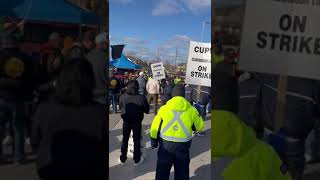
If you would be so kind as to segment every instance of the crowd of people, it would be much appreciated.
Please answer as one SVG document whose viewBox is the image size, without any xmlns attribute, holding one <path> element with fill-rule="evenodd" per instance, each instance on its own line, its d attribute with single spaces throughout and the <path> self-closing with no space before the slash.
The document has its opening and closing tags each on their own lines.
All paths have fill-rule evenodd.
<svg viewBox="0 0 320 180">
<path fill-rule="evenodd" d="M 155 115 L 150 129 L 151 143 L 153 149 L 158 148 L 158 159 L 155 180 L 165 180 L 169 179 L 171 166 L 175 166 L 175 178 L 186 180 L 189 179 L 189 167 L 190 159 L 189 150 L 191 146 L 192 132 L 199 132 L 203 131 L 204 127 L 203 119 L 196 108 L 185 98 L 185 87 L 181 82 L 174 85 L 173 86 L 168 79 L 161 89 L 167 89 L 171 92 L 164 92 L 163 94 L 161 106 L 157 112 L 157 107 L 155 104 Z M 150 99 L 153 99 L 156 104 L 160 90 L 160 84 L 157 80 L 149 79 L 146 84 L 143 78 L 143 73 L 140 73 L 137 79 L 142 78 L 143 81 L 139 83 L 139 81 L 134 79 L 130 80 L 124 92 L 120 97 L 119 104 L 123 121 L 123 136 L 121 150 L 121 155 L 118 162 L 122 165 L 125 165 L 127 159 L 128 143 L 131 130 L 133 134 L 134 149 L 133 154 L 134 166 L 140 165 L 145 160 L 141 153 L 141 129 L 145 114 L 149 113 L 150 109 Z M 148 100 L 145 94 L 143 93 L 145 88 L 149 95 Z"/>
<path fill-rule="evenodd" d="M 185 87 L 186 99 L 193 105 L 197 108 L 204 120 L 207 113 L 211 111 L 211 102 L 210 87 L 201 86 L 200 89 L 194 85 L 185 84 L 182 78 L 179 76 L 168 77 L 164 79 L 160 80 L 156 80 L 152 78 L 152 75 L 148 75 L 144 72 L 140 72 L 136 74 L 131 74 L 128 76 L 123 76 L 120 78 L 113 74 L 110 74 L 109 92 L 109 96 L 110 106 L 111 113 L 117 113 L 119 109 L 119 100 L 120 96 L 124 93 L 130 80 L 137 80 L 139 87 L 138 93 L 142 95 L 146 96 L 149 106 L 152 105 L 154 110 L 154 115 L 156 115 L 159 108 L 167 103 L 166 102 L 172 98 L 171 94 L 174 86 L 177 85 L 184 85 Z M 200 95 L 197 94 L 199 90 Z"/>
<path fill-rule="evenodd" d="M 13 163 L 17 165 L 24 164 L 28 159 L 25 150 L 26 145 L 37 157 L 37 165 L 38 173 L 41 179 L 84 179 L 107 179 L 107 161 L 106 154 L 108 145 L 106 117 L 106 106 L 108 99 L 108 71 L 106 67 L 109 46 L 107 33 L 101 33 L 97 35 L 92 31 L 85 32 L 81 40 L 77 40 L 68 48 L 64 47 L 62 35 L 56 32 L 51 33 L 48 38 L 48 42 L 41 45 L 39 54 L 29 54 L 21 49 L 20 42 L 15 35 L 16 31 L 4 29 L 0 34 L 0 160 L 0 164 Z M 86 171 L 79 171 L 79 169 L 86 169 Z"/>
</svg>

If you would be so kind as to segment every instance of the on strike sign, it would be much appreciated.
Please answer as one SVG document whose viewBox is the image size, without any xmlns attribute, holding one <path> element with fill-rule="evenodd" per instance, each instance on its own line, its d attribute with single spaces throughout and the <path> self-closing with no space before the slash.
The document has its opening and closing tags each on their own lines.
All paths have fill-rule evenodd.
<svg viewBox="0 0 320 180">
<path fill-rule="evenodd" d="M 188 59 L 186 73 L 186 78 L 185 82 L 188 84 L 203 86 L 211 87 L 211 43 L 204 43 L 191 41 L 190 43 Z"/>
<path fill-rule="evenodd" d="M 151 64 L 152 73 L 153 75 L 153 79 L 158 80 L 164 79 L 166 78 L 165 73 L 165 69 L 163 65 L 163 63 L 153 63 L 155 64 Z"/>
<path fill-rule="evenodd" d="M 320 13 L 320 0 L 247 0 L 247 4 L 240 51 L 240 55 L 239 68 L 244 70 L 302 77 L 316 79 L 320 79 L 320 25 L 319 21 Z"/>
</svg>

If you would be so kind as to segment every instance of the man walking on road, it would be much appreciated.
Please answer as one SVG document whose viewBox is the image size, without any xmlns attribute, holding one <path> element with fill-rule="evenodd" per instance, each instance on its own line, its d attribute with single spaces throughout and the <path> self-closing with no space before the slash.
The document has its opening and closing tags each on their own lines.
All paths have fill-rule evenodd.
<svg viewBox="0 0 320 180">
<path fill-rule="evenodd" d="M 152 148 L 157 148 L 159 143 L 157 168 L 156 173 L 156 180 L 169 180 L 171 166 L 174 165 L 175 175 L 175 179 L 185 180 L 189 180 L 189 162 L 190 164 L 189 150 L 191 145 L 192 133 L 192 126 L 198 131 L 202 131 L 204 127 L 204 123 L 203 120 L 196 109 L 184 98 L 185 94 L 185 90 L 184 86 L 180 85 L 176 85 L 173 89 L 172 94 L 173 98 L 166 103 L 166 105 L 162 106 L 153 121 L 150 132 L 151 136 L 151 144 Z"/>
</svg>

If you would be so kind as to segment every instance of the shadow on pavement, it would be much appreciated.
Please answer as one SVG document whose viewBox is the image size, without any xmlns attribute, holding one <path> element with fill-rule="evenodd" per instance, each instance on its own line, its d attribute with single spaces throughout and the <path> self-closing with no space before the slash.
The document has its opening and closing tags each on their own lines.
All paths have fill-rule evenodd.
<svg viewBox="0 0 320 180">
<path fill-rule="evenodd" d="M 207 134 L 203 137 L 195 137 L 193 138 L 191 147 L 190 152 L 190 157 L 191 159 L 205 152 L 210 150 L 211 148 L 211 129 L 209 129 L 203 132 Z"/>
<path fill-rule="evenodd" d="M 211 165 L 209 164 L 207 165 L 205 165 L 198 168 L 195 172 L 195 176 L 191 177 L 190 180 L 207 180 L 211 179 Z"/>
<path fill-rule="evenodd" d="M 145 161 L 139 166 L 133 166 L 133 162 L 132 159 L 128 159 L 125 165 L 126 166 L 118 165 L 109 168 L 109 177 L 115 180 L 119 179 L 120 180 L 129 180 L 137 178 L 143 179 L 139 177 L 156 171 L 157 153 L 158 149 L 147 148 L 145 149 L 146 155 Z M 204 131 L 207 135 L 203 137 L 194 137 L 192 141 L 190 152 L 190 157 L 191 159 L 201 154 L 210 150 L 211 148 L 211 143 L 210 139 L 211 135 L 210 133 L 210 129 Z M 196 177 L 193 179 L 206 179 L 200 177 L 207 177 L 210 172 L 210 165 L 202 166 L 196 170 Z M 121 141 L 117 140 L 119 139 L 115 137 L 110 137 L 115 133 L 111 130 L 109 139 L 112 138 L 116 138 L 110 142 L 119 142 L 117 143 L 109 144 L 109 153 L 117 149 L 120 149 L 121 145 Z M 145 137 L 147 137 L 146 142 L 150 141 L 148 132 Z M 143 125 L 144 130 L 150 127 L 146 125 Z M 114 130 L 117 135 L 119 130 Z"/>
<path fill-rule="evenodd" d="M 196 170 L 194 174 L 194 176 L 190 177 L 190 180 L 210 180 L 211 178 L 211 174 L 210 169 L 211 171 L 211 165 L 209 164 L 210 165 L 205 165 L 200 167 L 197 169 Z M 170 175 L 170 177 L 174 177 L 174 173 L 172 172 Z"/>
</svg>

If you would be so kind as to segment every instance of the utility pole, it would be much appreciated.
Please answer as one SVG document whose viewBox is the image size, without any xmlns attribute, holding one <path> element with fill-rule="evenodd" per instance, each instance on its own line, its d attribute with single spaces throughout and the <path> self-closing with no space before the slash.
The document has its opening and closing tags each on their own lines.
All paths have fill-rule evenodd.
<svg viewBox="0 0 320 180">
<path fill-rule="evenodd" d="M 159 48 L 157 48 L 157 64 L 159 61 Z"/>
<path fill-rule="evenodd" d="M 176 46 L 175 57 L 175 73 L 177 70 L 177 58 L 178 48 Z"/>
</svg>

